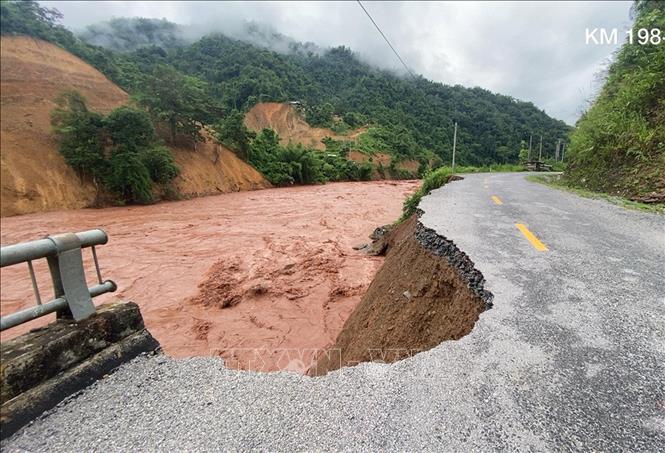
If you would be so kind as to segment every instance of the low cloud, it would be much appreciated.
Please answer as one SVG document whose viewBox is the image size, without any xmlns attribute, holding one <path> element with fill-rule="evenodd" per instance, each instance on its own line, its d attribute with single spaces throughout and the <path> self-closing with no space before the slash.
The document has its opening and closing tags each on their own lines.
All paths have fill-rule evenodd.
<svg viewBox="0 0 665 453">
<path fill-rule="evenodd" d="M 594 76 L 603 69 L 618 45 L 586 45 L 585 28 L 618 28 L 620 37 L 630 25 L 630 2 L 364 2 L 365 6 L 412 70 L 430 79 L 444 83 L 477 86 L 532 102 L 552 116 L 573 124 L 588 101 L 598 88 Z M 288 51 L 290 40 L 277 37 L 279 33 L 296 41 L 307 42 L 314 53 L 331 46 L 346 45 L 371 64 L 404 73 L 402 66 L 356 2 L 65 2 L 43 1 L 42 5 L 58 8 L 64 15 L 63 24 L 75 30 L 82 30 L 88 25 L 115 17 L 138 17 L 161 18 L 183 25 L 187 39 L 195 39 L 206 33 L 219 32 L 281 51 Z"/>
</svg>

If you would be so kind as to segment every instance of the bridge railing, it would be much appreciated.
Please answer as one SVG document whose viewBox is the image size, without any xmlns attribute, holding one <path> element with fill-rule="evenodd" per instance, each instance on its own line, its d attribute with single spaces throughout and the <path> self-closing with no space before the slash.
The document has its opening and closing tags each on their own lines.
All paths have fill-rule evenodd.
<svg viewBox="0 0 665 453">
<path fill-rule="evenodd" d="M 0 267 L 27 263 L 29 273 L 36 302 L 36 306 L 0 317 L 0 330 L 4 330 L 57 311 L 57 317 L 70 318 L 79 321 L 95 313 L 95 308 L 92 298 L 108 292 L 113 292 L 118 288 L 112 280 L 102 280 L 99 264 L 95 247 L 108 243 L 108 235 L 101 228 L 81 232 L 52 235 L 42 239 L 1 247 L 0 252 Z M 39 259 L 47 259 L 55 299 L 43 303 L 40 294 L 32 262 Z M 87 285 L 81 249 L 91 247 L 98 283 L 91 287 Z"/>
</svg>

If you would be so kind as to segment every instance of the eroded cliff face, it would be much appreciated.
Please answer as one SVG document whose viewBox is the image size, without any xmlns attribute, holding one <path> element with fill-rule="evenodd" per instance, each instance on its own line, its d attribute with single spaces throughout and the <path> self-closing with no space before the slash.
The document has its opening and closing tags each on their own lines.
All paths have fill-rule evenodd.
<svg viewBox="0 0 665 453">
<path fill-rule="evenodd" d="M 54 44 L 24 36 L 0 38 L 0 103 L 1 107 L 0 140 L 1 181 L 0 198 L 1 205 L 0 216 L 7 216 L 52 210 L 71 209 L 91 206 L 95 202 L 97 190 L 92 181 L 82 178 L 66 164 L 59 152 L 50 124 L 50 113 L 56 105 L 55 100 L 64 90 L 75 89 L 84 95 L 91 110 L 101 113 L 107 113 L 129 101 L 128 95 L 90 65 Z M 177 147 L 172 150 L 182 173 L 174 182 L 179 195 L 189 197 L 224 192 L 268 187 L 269 183 L 258 172 L 226 149 L 209 141 L 198 146 L 196 151 Z"/>
<path fill-rule="evenodd" d="M 128 101 L 127 94 L 109 81 L 99 72 L 78 58 L 50 43 L 28 37 L 3 37 L 0 41 L 1 56 L 0 77 L 1 122 L 0 127 L 1 188 L 1 215 L 5 216 L 58 209 L 70 209 L 88 206 L 94 201 L 96 190 L 91 181 L 82 180 L 66 163 L 58 151 L 55 138 L 51 131 L 50 113 L 55 106 L 55 99 L 63 90 L 76 89 L 86 97 L 90 109 L 105 114 Z"/>
<path fill-rule="evenodd" d="M 384 244 L 376 250 L 387 250 L 386 259 L 357 307 L 346 321 L 333 346 L 319 356 L 318 360 L 307 373 L 314 376 L 322 375 L 342 367 L 368 361 L 393 362 L 432 348 L 444 341 L 460 339 L 472 330 L 481 313 L 491 307 L 492 295 L 483 289 L 484 279 L 467 256 L 450 241 L 423 227 L 415 215 L 378 240 Z"/>
<path fill-rule="evenodd" d="M 254 105 L 245 115 L 245 124 L 249 129 L 259 132 L 265 128 L 272 128 L 279 136 L 282 144 L 297 143 L 324 151 L 325 147 L 321 140 L 327 136 L 335 140 L 353 140 L 368 129 L 364 127 L 360 128 L 341 136 L 330 129 L 310 126 L 296 109 L 288 103 L 265 102 Z"/>
</svg>

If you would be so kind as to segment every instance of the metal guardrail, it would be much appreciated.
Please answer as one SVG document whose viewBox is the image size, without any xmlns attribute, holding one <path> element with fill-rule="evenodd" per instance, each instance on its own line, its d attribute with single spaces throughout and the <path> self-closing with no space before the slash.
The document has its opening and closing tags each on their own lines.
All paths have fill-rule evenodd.
<svg viewBox="0 0 665 453">
<path fill-rule="evenodd" d="M 82 232 L 53 235 L 43 239 L 1 247 L 0 252 L 0 268 L 27 262 L 37 306 L 0 317 L 0 331 L 57 311 L 59 318 L 72 318 L 77 321 L 84 319 L 96 312 L 91 298 L 109 292 L 113 292 L 118 288 L 112 280 L 103 281 L 97 257 L 95 246 L 108 243 L 107 235 L 101 228 Z M 54 292 L 54 299 L 46 303 L 42 303 L 32 261 L 43 258 L 47 259 Z M 82 256 L 82 248 L 91 247 L 98 283 L 90 288 L 87 286 Z"/>
</svg>

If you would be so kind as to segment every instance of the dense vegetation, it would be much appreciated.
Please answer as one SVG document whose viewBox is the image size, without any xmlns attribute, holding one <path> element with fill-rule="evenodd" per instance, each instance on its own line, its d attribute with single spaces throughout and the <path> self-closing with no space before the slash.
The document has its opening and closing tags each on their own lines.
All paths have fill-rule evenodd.
<svg viewBox="0 0 665 453">
<path fill-rule="evenodd" d="M 566 179 L 574 185 L 594 190 L 613 193 L 631 197 L 638 197 L 657 191 L 665 202 L 665 43 L 656 44 L 648 43 L 643 45 L 638 42 L 638 29 L 661 29 L 661 37 L 665 37 L 665 5 L 661 2 L 639 1 L 634 4 L 635 20 L 633 30 L 635 40 L 632 44 L 626 41 L 609 68 L 605 84 L 591 107 L 578 121 L 576 130 L 572 134 L 567 156 Z"/>
<path fill-rule="evenodd" d="M 278 136 L 272 129 L 263 129 L 251 142 L 248 161 L 263 173 L 271 183 L 276 185 L 321 183 L 331 181 L 355 181 L 371 179 L 372 167 L 369 163 L 358 164 L 343 157 L 340 153 L 330 152 L 321 152 L 306 148 L 299 144 L 280 145 Z"/>
<path fill-rule="evenodd" d="M 277 133 L 271 129 L 264 129 L 257 134 L 247 128 L 244 123 L 244 115 L 238 111 L 233 111 L 214 127 L 217 134 L 217 140 L 237 152 L 244 159 L 249 162 L 256 168 L 274 185 L 325 183 L 331 181 L 355 181 L 372 179 L 372 165 L 368 163 L 360 164 L 347 160 L 348 146 L 330 139 L 324 139 L 327 148 L 325 153 L 297 144 L 281 145 Z"/>
<path fill-rule="evenodd" d="M 145 111 L 128 107 L 119 107 L 106 116 L 87 110 L 84 97 L 75 91 L 69 91 L 62 94 L 57 101 L 58 106 L 52 113 L 52 124 L 59 137 L 60 151 L 68 164 L 83 176 L 92 178 L 96 185 L 115 195 L 117 202 L 147 203 L 152 201 L 153 184 L 167 185 L 178 173 L 170 151 L 159 144 L 150 118 Z"/>
<path fill-rule="evenodd" d="M 531 132 L 543 134 L 544 154 L 553 155 L 556 139 L 565 137 L 569 129 L 564 123 L 550 118 L 531 104 L 525 103 L 478 88 L 469 89 L 459 86 L 447 86 L 420 78 L 404 79 L 387 72 L 373 68 L 362 62 L 348 49 L 343 47 L 331 49 L 322 55 L 280 54 L 219 35 L 206 36 L 192 45 L 170 50 L 164 59 L 181 71 L 203 78 L 210 84 L 213 96 L 229 108 L 244 110 L 257 102 L 299 100 L 305 105 L 308 120 L 312 125 L 329 127 L 339 131 L 367 122 L 380 127 L 381 134 L 388 138 L 384 151 L 399 157 L 418 159 L 430 150 L 445 161 L 450 161 L 452 146 L 453 121 L 459 122 L 458 162 L 478 165 L 517 161 L 519 145 Z"/>
<path fill-rule="evenodd" d="M 307 44 L 303 45 L 289 41 L 284 54 L 219 35 L 210 35 L 186 46 L 178 34 L 178 27 L 165 21 L 115 19 L 103 27 L 89 27 L 82 37 L 93 43 L 107 45 L 126 52 L 113 51 L 87 43 L 57 24 L 59 13 L 39 6 L 34 2 L 3 2 L 2 6 L 2 32 L 28 34 L 52 41 L 91 63 L 147 107 L 155 120 L 169 123 L 171 133 L 187 133 L 197 139 L 196 124 L 220 125 L 231 112 L 243 112 L 257 102 L 299 100 L 303 102 L 310 124 L 330 127 L 342 133 L 349 128 L 370 123 L 370 132 L 361 138 L 361 150 L 370 153 L 378 151 L 388 152 L 397 159 L 415 159 L 426 163 L 449 161 L 451 156 L 453 122 L 459 122 L 457 162 L 467 165 L 484 165 L 517 162 L 520 143 L 531 134 L 543 136 L 544 155 L 553 155 L 556 140 L 565 137 L 570 128 L 560 121 L 552 119 L 533 105 L 481 89 L 442 85 L 420 77 L 407 79 L 369 66 L 361 61 L 348 48 L 340 47 L 321 52 Z M 159 102 L 166 94 L 179 92 L 190 88 L 192 95 L 180 96 L 184 103 Z M 136 49 L 121 35 L 131 33 L 132 42 L 147 45 Z"/>
</svg>

